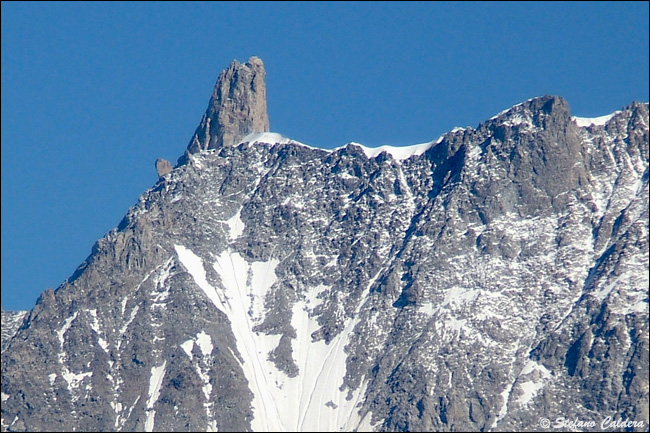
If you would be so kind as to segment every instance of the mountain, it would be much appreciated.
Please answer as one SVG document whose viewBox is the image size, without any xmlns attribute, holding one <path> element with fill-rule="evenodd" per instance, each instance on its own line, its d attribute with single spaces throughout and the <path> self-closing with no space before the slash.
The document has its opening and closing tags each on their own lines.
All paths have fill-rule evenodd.
<svg viewBox="0 0 650 433">
<path fill-rule="evenodd" d="M 56 291 L 46 290 L 5 343 L 3 314 L 2 390 L 2 431 L 310 431 L 537 430 L 564 420 L 608 430 L 647 430 L 649 418 L 648 211 L 648 103 L 635 103 L 605 117 L 590 119 L 572 117 L 565 99 L 549 95 L 525 101 L 472 128 L 457 128 L 429 143 L 403 148 L 368 148 L 354 143 L 332 150 L 317 149 L 268 131 L 262 61 L 254 57 L 245 64 L 234 62 L 220 75 L 206 113 L 177 166 L 157 163 L 159 179 L 128 212 L 118 226 L 95 244 L 90 255 Z"/>
</svg>

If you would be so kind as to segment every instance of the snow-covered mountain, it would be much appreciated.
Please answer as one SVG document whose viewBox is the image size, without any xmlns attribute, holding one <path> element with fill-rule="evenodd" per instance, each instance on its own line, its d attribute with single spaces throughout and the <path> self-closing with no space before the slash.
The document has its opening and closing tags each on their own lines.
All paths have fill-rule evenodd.
<svg viewBox="0 0 650 433">
<path fill-rule="evenodd" d="M 608 116 L 592 119 L 572 118 L 566 101 L 556 96 L 534 97 L 472 128 L 455 129 L 432 142 L 405 148 L 370 149 L 354 143 L 330 151 L 313 148 L 268 131 L 263 63 L 255 57 L 245 64 L 233 63 L 220 77 L 203 120 L 175 169 L 159 170 L 160 180 L 141 196 L 116 229 L 97 242 L 87 260 L 55 291 L 45 291 L 6 342 L 3 312 L 2 393 L 2 431 L 307 431 L 540 430 L 540 418 L 594 421 L 597 431 L 606 417 L 637 422 L 635 430 L 648 430 L 648 103 L 634 103 Z"/>
</svg>

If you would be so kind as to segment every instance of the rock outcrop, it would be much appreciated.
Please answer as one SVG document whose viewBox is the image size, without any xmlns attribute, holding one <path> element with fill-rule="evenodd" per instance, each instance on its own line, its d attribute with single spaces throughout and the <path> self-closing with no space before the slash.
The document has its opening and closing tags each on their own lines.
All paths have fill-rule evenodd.
<svg viewBox="0 0 650 433">
<path fill-rule="evenodd" d="M 208 149 L 214 149 L 235 144 L 240 139 L 251 133 L 269 131 L 269 121 L 267 112 L 265 74 L 265 70 L 262 60 L 257 57 L 251 57 L 244 65 L 235 60 L 220 75 L 216 84 L 207 109 L 187 148 L 190 153 L 194 153 Z"/>
<path fill-rule="evenodd" d="M 159 177 L 159 179 L 163 178 L 165 175 L 172 171 L 172 166 L 170 162 L 164 159 L 160 158 L 158 158 L 155 163 L 157 173 Z"/>
</svg>

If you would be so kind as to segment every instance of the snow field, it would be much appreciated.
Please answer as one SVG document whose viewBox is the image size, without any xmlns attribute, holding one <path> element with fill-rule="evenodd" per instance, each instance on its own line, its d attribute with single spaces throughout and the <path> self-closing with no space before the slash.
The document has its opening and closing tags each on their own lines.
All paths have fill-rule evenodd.
<svg viewBox="0 0 650 433">
<path fill-rule="evenodd" d="M 364 426 L 369 429 L 369 417 L 363 418 L 356 413 L 357 405 L 364 394 L 365 384 L 351 394 L 351 399 L 346 399 L 348 392 L 340 390 L 346 371 L 347 355 L 344 350 L 359 319 L 351 319 L 342 333 L 327 345 L 324 341 L 311 342 L 311 334 L 319 328 L 317 321 L 309 315 L 317 305 L 319 293 L 329 288 L 323 285 L 309 289 L 306 297 L 293 305 L 291 323 L 298 336 L 292 341 L 293 357 L 299 368 L 299 374 L 292 378 L 281 371 L 268 358 L 268 353 L 277 347 L 281 336 L 254 332 L 253 328 L 265 318 L 264 299 L 277 279 L 275 269 L 279 263 L 278 259 L 249 263 L 237 253 L 226 250 L 219 255 L 213 266 L 221 279 L 222 287 L 216 288 L 207 281 L 203 260 L 184 246 L 174 245 L 179 259 L 198 285 L 218 309 L 228 316 L 237 342 L 237 350 L 242 359 L 241 366 L 249 382 L 249 386 L 254 395 L 252 404 L 254 415 L 251 425 L 254 431 L 328 431 L 351 430 Z M 198 335 L 196 340 L 189 340 L 181 346 L 190 357 L 193 344 L 199 340 Z"/>
</svg>

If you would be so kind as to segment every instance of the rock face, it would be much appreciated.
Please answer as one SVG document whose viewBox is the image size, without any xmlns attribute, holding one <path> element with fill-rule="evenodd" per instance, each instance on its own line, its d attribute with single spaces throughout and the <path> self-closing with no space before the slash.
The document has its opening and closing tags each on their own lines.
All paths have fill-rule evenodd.
<svg viewBox="0 0 650 433">
<path fill-rule="evenodd" d="M 609 117 L 591 120 L 572 117 L 563 98 L 547 96 L 524 102 L 473 128 L 455 129 L 427 145 L 374 151 L 352 143 L 332 151 L 311 148 L 273 133 L 253 135 L 245 142 L 194 154 L 144 194 L 116 228 L 97 242 L 87 260 L 55 291 L 45 291 L 2 353 L 2 431 L 321 431 L 540 430 L 539 419 L 593 422 L 597 432 L 606 416 L 638 423 L 632 430 L 648 429 L 648 104 L 634 103 Z"/>
<path fill-rule="evenodd" d="M 235 144 L 242 138 L 251 133 L 269 131 L 269 121 L 267 111 L 265 77 L 265 70 L 262 60 L 257 57 L 251 57 L 244 65 L 235 60 L 220 74 L 205 114 L 188 146 L 188 152 L 193 153 L 208 149 L 214 149 Z"/>
<path fill-rule="evenodd" d="M 173 168 L 170 162 L 164 159 L 158 158 L 155 163 L 157 173 L 159 177 L 159 179 L 161 179 L 167 174 L 172 171 Z"/>
</svg>

